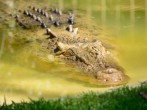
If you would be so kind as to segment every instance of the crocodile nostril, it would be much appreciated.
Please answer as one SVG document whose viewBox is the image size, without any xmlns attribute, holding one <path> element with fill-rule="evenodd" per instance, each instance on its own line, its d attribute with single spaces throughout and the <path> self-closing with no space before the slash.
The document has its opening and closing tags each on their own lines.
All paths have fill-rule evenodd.
<svg viewBox="0 0 147 110">
<path fill-rule="evenodd" d="M 122 77 L 121 76 L 119 80 L 122 81 Z"/>
<path fill-rule="evenodd" d="M 105 79 L 102 81 L 107 82 L 108 82 L 108 79 Z"/>
</svg>

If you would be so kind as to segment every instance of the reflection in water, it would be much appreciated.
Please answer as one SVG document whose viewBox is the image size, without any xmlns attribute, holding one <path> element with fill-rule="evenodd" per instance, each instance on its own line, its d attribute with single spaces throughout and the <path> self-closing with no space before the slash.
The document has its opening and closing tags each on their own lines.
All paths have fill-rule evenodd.
<svg viewBox="0 0 147 110">
<path fill-rule="evenodd" d="M 120 30 L 120 27 L 117 26 L 120 26 L 121 23 L 120 22 L 121 13 L 120 10 L 120 6 L 119 2 L 117 3 L 115 8 L 117 9 L 115 9 L 116 13 L 115 11 L 116 24 L 115 25 L 117 30 L 117 34 L 119 34 Z"/>
<path fill-rule="evenodd" d="M 90 12 L 92 12 L 91 7 L 92 7 L 91 2 L 91 0 L 87 0 L 86 5 L 86 10 L 87 14 L 86 12 L 87 16 L 87 17 L 91 17 L 92 13 Z"/>
<path fill-rule="evenodd" d="M 36 98 L 41 97 L 50 98 L 67 95 L 71 95 L 92 90 L 93 91 L 104 91 L 110 89 L 114 87 L 106 88 L 99 88 L 91 86 L 95 84 L 94 80 L 91 84 L 84 83 L 87 81 L 92 82 L 92 80 L 87 78 L 88 77 L 79 76 L 79 71 L 75 71 L 73 68 L 65 66 L 64 64 L 58 64 L 62 62 L 43 62 L 47 60 L 46 59 L 43 61 L 37 58 L 32 55 L 32 46 L 26 43 L 19 43 L 19 39 L 17 45 L 13 45 L 9 42 L 8 44 L 7 40 L 14 37 L 10 37 L 13 33 L 8 35 L 2 31 L 6 29 L 0 28 L 3 34 L 0 40 L 0 54 L 1 52 L 0 67 L 0 101 L 3 100 L 3 97 L 6 96 L 7 100 L 13 100 L 18 101 L 29 98 L 27 97 Z M 72 2 L 69 0 L 49 0 L 53 2 L 52 3 L 56 2 L 61 9 L 66 8 L 79 9 L 87 11 L 87 16 L 92 16 L 96 22 L 102 29 L 105 33 L 111 34 L 108 39 L 112 39 L 108 43 L 113 44 L 118 52 L 118 56 L 121 66 L 125 68 L 126 72 L 130 77 L 129 85 L 134 85 L 142 81 L 147 80 L 146 67 L 147 63 L 146 54 L 147 56 L 147 51 L 145 31 L 145 21 L 147 24 L 147 8 L 145 9 L 143 8 L 145 3 L 147 6 L 147 0 L 143 0 L 138 2 L 137 0 L 111 0 L 111 2 L 106 0 L 72 0 Z M 7 0 L 9 10 L 13 9 L 13 0 Z M 10 47 L 14 47 L 15 52 L 10 52 Z M 38 49 L 37 44 L 32 44 L 36 46 L 35 51 Z M 23 30 L 22 35 L 24 34 L 27 35 Z M 17 36 L 18 39 L 22 36 Z M 76 80 L 77 77 L 80 80 Z M 24 2 L 23 0 L 18 1 Z M 13 28 L 15 31 L 18 31 Z M 78 12 L 76 9 L 76 13 Z"/>
<path fill-rule="evenodd" d="M 134 25 L 135 21 L 135 1 L 134 0 L 130 0 L 130 12 L 131 24 Z"/>
<path fill-rule="evenodd" d="M 3 32 L 0 34 L 2 34 L 1 36 L 2 38 L 1 43 L 0 54 L 0 58 L 2 56 L 4 48 L 5 42 L 5 36 Z"/>
<path fill-rule="evenodd" d="M 106 21 L 106 0 L 101 0 L 101 17 L 102 25 L 104 28 Z"/>
<path fill-rule="evenodd" d="M 131 34 L 132 38 L 134 35 L 133 29 L 134 30 L 133 28 L 135 28 L 135 1 L 134 0 L 130 0 L 130 23 L 131 21 L 130 25 L 132 26 Z"/>
<path fill-rule="evenodd" d="M 64 8 L 64 4 L 63 0 L 58 0 L 58 5 L 59 9 L 63 10 Z"/>
<path fill-rule="evenodd" d="M 146 28 L 145 32 L 146 30 L 146 37 L 147 35 L 147 0 L 145 0 L 145 8 L 146 6 L 145 11 L 145 27 L 146 25 L 145 29 Z"/>
<path fill-rule="evenodd" d="M 72 0 L 72 8 L 75 14 L 77 13 L 75 12 L 77 8 L 77 0 Z"/>
</svg>

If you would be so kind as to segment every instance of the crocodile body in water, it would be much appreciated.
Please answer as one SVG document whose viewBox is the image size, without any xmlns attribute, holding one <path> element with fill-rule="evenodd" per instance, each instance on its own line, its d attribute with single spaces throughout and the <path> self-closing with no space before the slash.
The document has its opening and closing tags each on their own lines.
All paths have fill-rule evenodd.
<svg viewBox="0 0 147 110">
<path fill-rule="evenodd" d="M 15 17 L 17 24 L 18 24 L 25 29 L 37 28 L 41 28 L 46 29 L 46 33 L 48 45 L 46 48 L 50 51 L 53 55 L 58 56 L 64 61 L 77 67 L 85 72 L 85 74 L 93 76 L 97 81 L 99 83 L 101 83 L 105 85 L 119 85 L 124 84 L 128 82 L 128 76 L 124 74 L 124 70 L 116 63 L 108 49 L 104 47 L 102 42 L 98 40 L 88 40 L 88 38 L 85 38 L 81 36 L 80 32 L 78 32 L 78 28 L 74 28 L 72 27 L 76 24 L 75 19 L 77 17 L 70 13 L 66 12 L 62 12 L 61 10 L 57 9 L 52 9 L 42 8 L 42 9 L 34 7 L 29 7 L 28 9 L 24 10 L 19 10 L 19 12 Z M 56 31 L 52 32 L 50 28 L 52 28 L 52 25 L 56 27 L 60 30 L 56 32 Z"/>
</svg>

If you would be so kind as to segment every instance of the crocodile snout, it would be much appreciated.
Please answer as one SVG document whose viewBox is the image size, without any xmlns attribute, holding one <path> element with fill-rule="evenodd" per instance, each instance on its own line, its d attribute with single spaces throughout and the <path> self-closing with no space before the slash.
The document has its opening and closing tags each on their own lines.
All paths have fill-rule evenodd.
<svg viewBox="0 0 147 110">
<path fill-rule="evenodd" d="M 97 72 L 97 73 L 96 77 L 99 82 L 106 83 L 109 85 L 119 85 L 123 83 L 123 82 L 127 82 L 128 78 L 128 76 L 127 76 L 120 70 L 118 70 L 114 68 L 107 68 L 107 69 Z"/>
</svg>

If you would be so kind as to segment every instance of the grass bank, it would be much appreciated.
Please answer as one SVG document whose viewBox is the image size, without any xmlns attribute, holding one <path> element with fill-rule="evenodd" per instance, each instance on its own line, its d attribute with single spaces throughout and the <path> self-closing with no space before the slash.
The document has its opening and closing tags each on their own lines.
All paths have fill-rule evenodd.
<svg viewBox="0 0 147 110">
<path fill-rule="evenodd" d="M 51 100 L 40 99 L 36 101 L 37 100 L 30 100 L 30 102 L 28 103 L 26 102 L 16 103 L 12 101 L 12 104 L 8 105 L 7 105 L 6 101 L 1 105 L 0 106 L 0 110 L 147 110 L 147 99 L 140 94 L 142 92 L 147 93 L 147 83 L 143 83 L 138 86 L 134 87 L 125 87 L 114 90 L 108 92 L 102 93 L 91 92 L 82 94 L 74 97 L 62 97 L 57 99 Z"/>
</svg>

